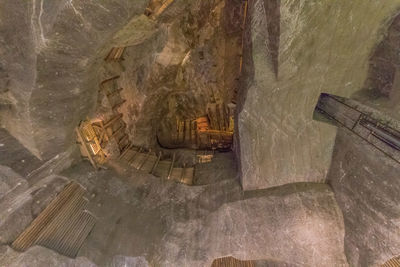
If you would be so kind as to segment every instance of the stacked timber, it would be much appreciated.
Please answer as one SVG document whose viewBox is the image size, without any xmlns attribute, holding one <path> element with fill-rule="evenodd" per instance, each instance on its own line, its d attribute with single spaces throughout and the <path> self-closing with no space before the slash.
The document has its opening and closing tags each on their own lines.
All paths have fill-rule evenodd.
<svg viewBox="0 0 400 267">
<path fill-rule="evenodd" d="M 85 192 L 85 188 L 74 182 L 70 182 L 63 190 L 32 222 L 18 237 L 12 244 L 13 248 L 18 251 L 24 251 L 30 247 L 36 245 L 40 245 L 56 251 L 59 253 L 69 257 L 76 257 L 84 241 L 87 237 L 94 226 L 95 222 L 95 218 L 86 209 L 88 201 L 84 196 Z"/>
</svg>

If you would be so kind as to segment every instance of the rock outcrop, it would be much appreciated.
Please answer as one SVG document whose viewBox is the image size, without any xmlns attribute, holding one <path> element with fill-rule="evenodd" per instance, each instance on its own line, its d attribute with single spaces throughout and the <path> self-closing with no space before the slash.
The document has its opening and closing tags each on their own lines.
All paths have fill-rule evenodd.
<svg viewBox="0 0 400 267">
<path fill-rule="evenodd" d="M 296 182 L 324 182 L 330 165 L 336 129 L 328 125 L 313 121 L 312 114 L 320 93 L 325 92 L 341 96 L 348 97 L 362 88 L 367 77 L 369 58 L 374 48 L 378 44 L 400 6 L 397 0 L 385 1 L 338 1 L 334 3 L 330 1 L 280 1 L 279 11 L 280 31 L 268 31 L 269 23 L 276 24 L 270 17 L 272 1 L 250 0 L 246 32 L 243 84 L 240 93 L 238 109 L 238 141 L 240 145 L 238 155 L 241 164 L 242 184 L 245 190 L 265 188 Z M 279 41 L 278 72 L 275 71 L 274 54 L 277 49 L 271 49 L 271 42 Z M 280 39 L 269 36 L 280 32 Z"/>
</svg>

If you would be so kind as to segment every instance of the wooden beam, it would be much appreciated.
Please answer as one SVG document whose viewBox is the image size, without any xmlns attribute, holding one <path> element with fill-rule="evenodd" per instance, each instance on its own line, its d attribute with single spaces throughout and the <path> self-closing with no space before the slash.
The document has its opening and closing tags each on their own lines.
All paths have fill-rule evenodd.
<svg viewBox="0 0 400 267">
<path fill-rule="evenodd" d="M 82 145 L 83 149 L 87 155 L 87 156 L 93 167 L 97 170 L 98 170 L 98 166 L 97 165 L 93 159 L 90 152 L 87 147 L 83 137 L 82 136 L 80 131 L 78 127 L 76 127 L 75 130 L 77 134 L 79 141 Z"/>
<path fill-rule="evenodd" d="M 171 179 L 170 178 L 173 168 L 175 161 L 175 153 L 173 153 L 173 156 L 171 164 L 169 170 L 168 174 L 167 179 Z"/>
<path fill-rule="evenodd" d="M 125 99 L 121 101 L 113 106 L 112 107 L 113 110 L 118 108 L 127 101 Z"/>
<path fill-rule="evenodd" d="M 144 165 L 148 159 L 151 154 L 151 153 L 150 149 L 149 151 L 144 158 L 144 159 L 140 165 L 138 169 L 138 170 L 142 170 L 141 169 Z"/>
<path fill-rule="evenodd" d="M 160 8 L 156 11 L 155 12 L 152 16 L 155 20 L 156 19 L 171 5 L 174 1 L 175 0 L 166 0 Z"/>
<path fill-rule="evenodd" d="M 153 174 L 161 158 L 162 154 L 161 150 L 159 153 L 159 155 L 157 159 L 150 172 L 150 174 Z"/>
<path fill-rule="evenodd" d="M 122 118 L 123 115 L 121 114 L 119 114 L 117 115 L 107 122 L 104 126 L 104 128 L 108 128 L 109 127 L 117 121 L 118 119 Z"/>
</svg>

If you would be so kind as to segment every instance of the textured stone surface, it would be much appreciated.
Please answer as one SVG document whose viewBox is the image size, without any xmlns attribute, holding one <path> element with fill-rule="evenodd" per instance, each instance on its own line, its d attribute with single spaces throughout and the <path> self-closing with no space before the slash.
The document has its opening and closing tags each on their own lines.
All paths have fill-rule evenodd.
<svg viewBox="0 0 400 267">
<path fill-rule="evenodd" d="M 0 164 L 12 168 L 16 172 L 25 177 L 31 172 L 35 169 L 39 168 L 43 163 L 29 151 L 15 138 L 8 132 L 4 129 L 0 127 Z"/>
<path fill-rule="evenodd" d="M 312 113 L 320 93 L 325 92 L 347 97 L 359 90 L 364 86 L 368 70 L 368 61 L 373 49 L 380 42 L 381 37 L 400 5 L 397 0 L 381 2 L 377 0 L 371 1 L 294 1 L 290 0 L 280 1 L 280 33 L 278 67 L 278 78 L 275 74 L 272 55 L 268 43 L 270 39 L 265 9 L 265 5 L 269 1 L 251 0 L 249 4 L 249 12 L 246 41 L 243 84 L 241 91 L 238 119 L 239 148 L 243 188 L 248 189 L 266 188 L 294 182 L 310 181 L 315 182 L 324 181 L 330 162 L 336 129 L 312 120 Z"/>
<path fill-rule="evenodd" d="M 240 1 L 230 1 L 226 4 L 223 0 L 213 1 L 194 1 L 174 1 L 161 17 L 156 26 L 152 20 L 144 16 L 130 22 L 126 27 L 116 34 L 114 43 L 121 45 L 130 44 L 125 51 L 121 69 L 105 66 L 110 73 L 120 74 L 119 84 L 124 90 L 120 93 L 127 101 L 121 108 L 131 139 L 136 145 L 148 147 L 157 145 L 157 139 L 163 146 L 171 147 L 171 132 L 176 129 L 176 119 L 196 118 L 205 114 L 208 101 L 219 100 L 230 102 L 237 81 L 239 65 L 240 29 L 238 24 Z"/>
<path fill-rule="evenodd" d="M 9 244 L 14 241 L 17 237 L 31 222 L 54 198 L 62 189 L 68 181 L 67 178 L 53 175 L 40 180 L 36 185 L 29 186 L 27 181 L 8 168 L 0 165 L 0 244 Z"/>
<path fill-rule="evenodd" d="M 397 15 L 393 20 L 382 41 L 377 46 L 374 51 L 369 63 L 368 76 L 362 89 L 352 96 L 359 101 L 371 106 L 384 112 L 398 120 L 400 120 L 400 105 L 398 105 L 400 98 L 400 49 L 398 45 L 400 38 L 400 15 Z"/>
<path fill-rule="evenodd" d="M 134 1 L 81 1 L 75 0 L 65 1 L 36 1 L 18 2 L 7 0 L 2 0 L 0 15 L 1 49 L 2 67 L 1 72 L 8 77 L 10 81 L 2 91 L 12 104 L 9 108 L 1 109 L 1 124 L 26 147 L 39 158 L 47 160 L 75 145 L 73 129 L 89 112 L 93 111 L 96 100 L 98 87 L 99 63 L 106 55 L 111 47 L 113 35 L 136 16 L 142 15 L 148 1 L 144 0 Z"/>
<path fill-rule="evenodd" d="M 242 192 L 236 177 L 226 177 L 210 185 L 192 187 L 161 180 L 152 176 L 135 171 L 119 176 L 110 171 L 91 172 L 88 165 L 78 165 L 64 174 L 82 183 L 92 194 L 92 210 L 99 219 L 96 225 L 79 254 L 100 265 L 108 264 L 116 254 L 132 257 L 144 256 L 150 264 L 158 266 L 210 266 L 215 258 L 231 255 L 239 259 L 260 259 L 302 266 L 347 266 L 343 250 L 344 232 L 341 213 L 331 191 L 327 185 L 319 184 L 295 184 L 268 190 Z M 226 175 L 230 176 L 230 172 L 210 169 L 210 175 Z"/>
<path fill-rule="evenodd" d="M 31 195 L 24 195 L 24 192 L 29 188 L 27 181 L 17 174 L 10 168 L 0 165 L 0 244 L 6 244 L 12 242 L 25 227 L 29 224 L 32 219 L 31 211 L 32 199 Z"/>
<path fill-rule="evenodd" d="M 17 194 L 22 192 L 28 188 L 28 185 L 25 179 L 24 179 L 10 168 L 5 166 L 0 165 L 0 199 L 2 199 L 8 195 L 9 194 Z"/>
<path fill-rule="evenodd" d="M 23 253 L 16 252 L 9 247 L 5 246 L 0 246 L 0 266 L 17 267 L 37 267 L 52 266 L 75 267 L 95 267 L 97 266 L 87 259 L 83 257 L 79 257 L 75 259 L 72 259 L 59 254 L 49 249 L 43 247 L 37 246 L 32 247 Z"/>
<path fill-rule="evenodd" d="M 388 157 L 361 139 L 341 129 L 337 136 L 331 168 L 328 176 L 328 180 L 334 190 L 339 205 L 343 212 L 345 227 L 345 250 L 350 266 L 375 266 L 381 264 L 394 257 L 400 255 L 400 237 L 399 233 L 400 221 L 400 195 L 399 164 Z"/>
</svg>

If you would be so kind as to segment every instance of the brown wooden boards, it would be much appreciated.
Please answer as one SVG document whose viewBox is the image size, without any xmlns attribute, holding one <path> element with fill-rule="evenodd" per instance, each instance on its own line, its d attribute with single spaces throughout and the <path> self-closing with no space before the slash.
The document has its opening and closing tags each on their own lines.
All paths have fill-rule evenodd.
<svg viewBox="0 0 400 267">
<path fill-rule="evenodd" d="M 380 266 L 383 267 L 400 267 L 400 257 L 397 257 L 393 258 L 389 260 L 382 265 Z"/>
<path fill-rule="evenodd" d="M 125 47 L 113 47 L 107 55 L 105 59 L 105 61 L 109 62 L 112 61 L 119 61 L 123 59 L 122 57 L 125 50 Z"/>
<path fill-rule="evenodd" d="M 174 154 L 171 159 L 162 159 L 162 155 L 160 152 L 157 156 L 156 153 L 150 151 L 146 152 L 142 151 L 144 149 L 139 149 L 134 147 L 130 147 L 128 151 L 124 152 L 122 157 L 119 158 L 128 164 L 135 169 L 143 171 L 164 179 L 169 179 L 178 182 L 190 185 L 194 184 L 193 183 L 194 171 L 194 167 L 175 167 L 175 158 Z"/>
<path fill-rule="evenodd" d="M 75 182 L 70 182 L 57 196 L 32 222 L 18 237 L 11 245 L 15 250 L 24 251 L 34 245 L 41 245 L 54 250 L 64 255 L 71 257 L 75 257 L 87 236 L 95 224 L 95 218 L 86 209 L 88 200 L 83 197 L 86 190 Z"/>
<path fill-rule="evenodd" d="M 236 259 L 232 257 L 222 257 L 224 258 L 219 258 L 214 260 L 211 266 L 212 267 L 255 267 L 255 265 L 253 261 L 243 261 Z"/>
</svg>

